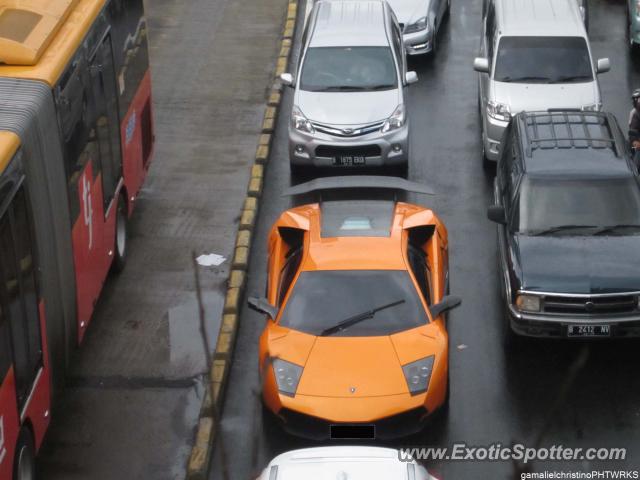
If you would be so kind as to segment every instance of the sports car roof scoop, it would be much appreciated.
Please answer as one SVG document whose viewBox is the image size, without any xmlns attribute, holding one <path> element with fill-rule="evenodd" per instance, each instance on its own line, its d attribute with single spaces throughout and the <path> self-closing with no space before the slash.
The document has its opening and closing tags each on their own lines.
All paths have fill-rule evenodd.
<svg viewBox="0 0 640 480">
<path fill-rule="evenodd" d="M 290 187 L 283 192 L 281 196 L 289 196 L 300 195 L 328 190 L 351 189 L 379 189 L 392 190 L 431 195 L 436 193 L 426 185 L 409 181 L 398 177 L 365 175 L 354 175 L 352 176 L 341 176 L 322 178 L 318 178 L 305 183 Z"/>
</svg>

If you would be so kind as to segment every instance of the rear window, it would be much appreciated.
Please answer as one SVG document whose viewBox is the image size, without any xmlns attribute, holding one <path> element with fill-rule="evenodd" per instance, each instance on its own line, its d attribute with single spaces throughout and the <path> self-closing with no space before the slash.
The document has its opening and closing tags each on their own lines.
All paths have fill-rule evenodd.
<svg viewBox="0 0 640 480">
<path fill-rule="evenodd" d="M 397 72 L 393 55 L 389 47 L 314 47 L 308 49 L 305 57 L 301 75 L 300 88 L 307 91 L 365 91 L 393 89 L 397 87 Z"/>
<path fill-rule="evenodd" d="M 388 335 L 423 325 L 429 321 L 417 291 L 407 271 L 397 270 L 361 270 L 359 271 L 305 271 L 301 273 L 287 301 L 280 319 L 281 326 L 316 335 L 348 318 L 375 308 L 403 300 L 404 302 L 377 312 L 374 317 L 360 322 L 332 336 L 343 336 L 347 337 Z"/>
<path fill-rule="evenodd" d="M 593 81 L 593 74 L 588 46 L 584 38 L 580 37 L 515 37 L 505 36 L 500 39 L 495 61 L 494 80 L 501 82 L 520 83 L 576 83 Z"/>
</svg>

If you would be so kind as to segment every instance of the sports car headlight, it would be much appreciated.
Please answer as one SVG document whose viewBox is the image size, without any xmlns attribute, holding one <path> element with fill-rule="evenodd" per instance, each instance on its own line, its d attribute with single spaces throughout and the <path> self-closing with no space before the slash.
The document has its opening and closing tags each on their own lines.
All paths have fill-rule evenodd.
<svg viewBox="0 0 640 480">
<path fill-rule="evenodd" d="M 299 381 L 303 371 L 303 367 L 275 357 L 272 361 L 272 365 L 279 392 L 289 396 L 294 396 L 296 392 Z"/>
<path fill-rule="evenodd" d="M 297 130 L 312 134 L 315 133 L 315 129 L 309 120 L 305 117 L 300 108 L 294 105 L 292 111 L 292 126 Z"/>
<path fill-rule="evenodd" d="M 382 127 L 381 131 L 384 133 L 400 128 L 404 125 L 405 121 L 405 112 L 404 105 L 400 103 L 396 108 L 392 114 L 385 122 Z"/>
<path fill-rule="evenodd" d="M 541 301 L 540 297 L 532 295 L 523 294 L 519 294 L 516 298 L 516 306 L 520 311 L 537 312 L 541 311 Z"/>
<path fill-rule="evenodd" d="M 582 111 L 592 112 L 596 112 L 601 110 L 603 104 L 599 103 L 593 103 L 595 104 L 591 104 L 583 105 L 581 108 Z"/>
<path fill-rule="evenodd" d="M 433 367 L 434 359 L 433 355 L 408 364 L 402 367 L 411 395 L 415 395 L 427 391 Z"/>
<path fill-rule="evenodd" d="M 426 16 L 419 19 L 415 22 L 406 26 L 405 25 L 404 33 L 414 33 L 420 31 L 427 30 L 429 27 Z"/>
<path fill-rule="evenodd" d="M 487 102 L 487 112 L 490 117 L 502 121 L 509 121 L 511 117 L 511 114 L 509 105 L 492 101 Z"/>
</svg>

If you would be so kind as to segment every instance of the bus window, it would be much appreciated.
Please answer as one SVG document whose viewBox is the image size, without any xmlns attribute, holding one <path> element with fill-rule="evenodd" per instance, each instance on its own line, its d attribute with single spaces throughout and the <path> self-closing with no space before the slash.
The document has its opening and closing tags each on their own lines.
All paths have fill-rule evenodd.
<svg viewBox="0 0 640 480">
<path fill-rule="evenodd" d="M 6 312 L 9 320 L 18 405 L 22 407 L 28 395 L 42 361 L 42 355 L 40 339 L 40 332 L 35 285 L 33 259 L 31 252 L 29 225 L 27 218 L 24 193 L 20 191 L 8 211 L 0 221 L 0 260 L 1 276 L 0 294 L 8 308 Z M 16 248 L 17 240 L 25 243 Z M 18 232 L 17 228 L 26 229 L 26 232 Z"/>
<path fill-rule="evenodd" d="M 111 38 L 108 34 L 102 42 L 91 61 L 91 77 L 92 89 L 96 110 L 96 130 L 101 162 L 104 207 L 106 211 L 113 198 L 122 173 L 122 165 L 118 105 L 118 94 L 116 89 L 115 74 L 111 44 Z"/>
<path fill-rule="evenodd" d="M 20 188 L 13 200 L 14 212 L 14 232 L 15 246 L 19 270 L 20 282 L 26 317 L 27 333 L 27 340 L 30 363 L 30 367 L 35 374 L 41 365 L 42 356 L 38 304 L 33 252 L 36 246 L 32 244 L 32 233 L 24 190 Z"/>
</svg>

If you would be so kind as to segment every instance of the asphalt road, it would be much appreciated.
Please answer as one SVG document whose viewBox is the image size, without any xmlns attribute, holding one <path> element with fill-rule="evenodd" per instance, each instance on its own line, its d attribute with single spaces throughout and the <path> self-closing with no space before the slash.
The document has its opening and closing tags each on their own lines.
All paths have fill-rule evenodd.
<svg viewBox="0 0 640 480">
<path fill-rule="evenodd" d="M 494 225 L 486 219 L 486 207 L 491 201 L 491 178 L 481 167 L 479 128 L 476 110 L 477 78 L 471 67 L 479 43 L 481 0 L 454 0 L 449 22 L 441 33 L 437 57 L 410 62 L 421 80 L 410 88 L 409 114 L 412 123 L 410 179 L 430 184 L 439 194 L 433 198 L 413 197 L 409 200 L 432 207 L 447 223 L 450 239 L 451 292 L 463 297 L 463 305 L 449 317 L 450 339 L 451 396 L 448 416 L 417 436 L 389 444 L 396 446 L 419 445 L 449 446 L 457 441 L 476 446 L 521 442 L 532 446 L 540 436 L 542 446 L 562 445 L 576 447 L 628 447 L 627 460 L 606 465 L 597 463 L 533 463 L 534 471 L 553 470 L 589 471 L 600 468 L 628 469 L 640 466 L 640 396 L 638 343 L 579 343 L 530 341 L 515 349 L 507 347 L 503 340 L 505 321 L 499 301 L 496 267 L 496 234 Z M 314 444 L 278 432 L 267 435 L 260 426 L 255 392 L 258 388 L 257 341 L 264 324 L 263 316 L 244 308 L 223 414 L 222 439 L 217 448 L 212 478 L 221 480 L 221 463 L 226 462 L 233 480 L 250 479 L 277 453 Z M 640 60 L 631 61 L 626 42 L 624 0 L 590 0 L 591 18 L 590 35 L 594 57 L 610 57 L 613 69 L 600 77 L 605 109 L 615 112 L 625 131 L 632 89 L 640 85 Z M 279 119 L 250 265 L 249 292 L 262 292 L 265 284 L 266 238 L 270 226 L 282 210 L 291 207 L 290 201 L 279 194 L 291 182 L 286 147 L 287 114 Z M 427 466 L 445 479 L 514 478 L 514 466 L 507 462 L 438 462 Z M 587 355 L 586 362 L 573 377 L 570 372 L 580 355 Z M 284 97 L 283 112 L 291 110 L 291 91 Z M 221 452 L 220 443 L 224 443 L 225 456 Z"/>
</svg>

